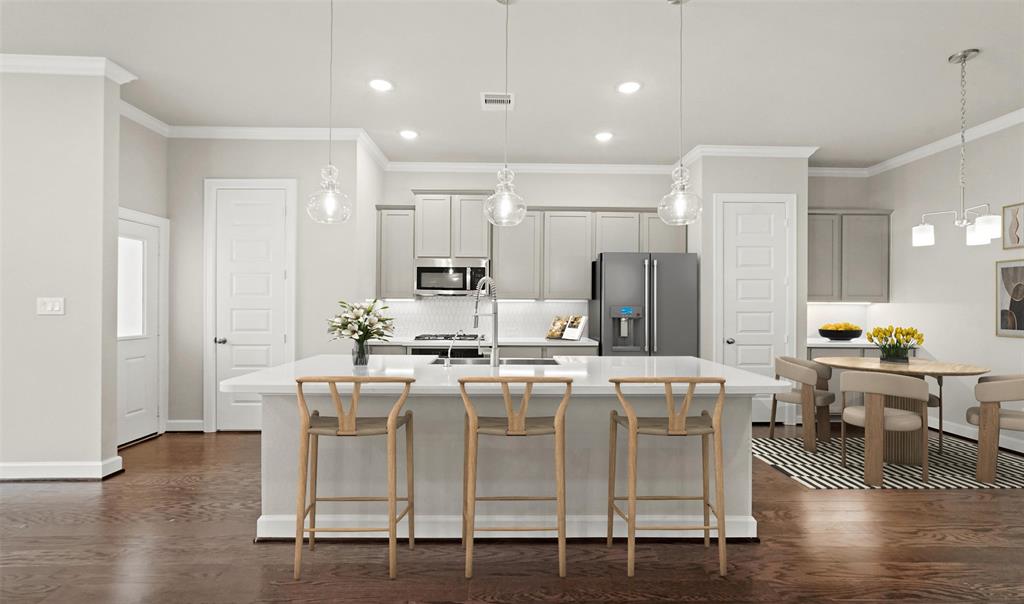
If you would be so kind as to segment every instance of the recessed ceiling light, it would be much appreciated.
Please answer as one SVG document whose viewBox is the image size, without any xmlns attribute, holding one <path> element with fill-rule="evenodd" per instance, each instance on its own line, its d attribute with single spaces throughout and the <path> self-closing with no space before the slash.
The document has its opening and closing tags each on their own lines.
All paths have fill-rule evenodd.
<svg viewBox="0 0 1024 604">
<path fill-rule="evenodd" d="M 403 130 L 399 133 L 402 138 L 408 140 L 415 140 L 418 136 L 418 132 L 411 130 Z"/>
<path fill-rule="evenodd" d="M 631 81 L 620 83 L 617 88 L 617 91 L 623 94 L 629 95 L 633 94 L 640 90 L 642 86 L 639 82 Z"/>
<path fill-rule="evenodd" d="M 606 132 L 600 132 L 595 135 L 595 139 L 600 142 L 609 142 L 613 137 L 613 133 L 604 131 Z"/>
<path fill-rule="evenodd" d="M 386 80 L 378 79 L 374 79 L 369 82 L 370 87 L 377 91 L 382 92 L 387 92 L 392 91 L 394 87 L 392 83 Z"/>
</svg>

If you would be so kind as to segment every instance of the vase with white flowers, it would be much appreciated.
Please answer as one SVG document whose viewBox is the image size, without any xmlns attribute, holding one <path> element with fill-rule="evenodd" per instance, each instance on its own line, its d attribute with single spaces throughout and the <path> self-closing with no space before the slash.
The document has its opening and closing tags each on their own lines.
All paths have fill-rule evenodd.
<svg viewBox="0 0 1024 604">
<path fill-rule="evenodd" d="M 365 366 L 368 362 L 368 341 L 375 340 L 385 342 L 392 333 L 394 328 L 392 318 L 387 316 L 385 312 L 388 308 L 381 300 L 374 299 L 361 303 L 352 303 L 342 300 L 338 303 L 343 311 L 328 320 L 328 333 L 333 335 L 335 339 L 349 338 L 355 341 L 355 346 L 352 351 L 353 366 Z"/>
</svg>

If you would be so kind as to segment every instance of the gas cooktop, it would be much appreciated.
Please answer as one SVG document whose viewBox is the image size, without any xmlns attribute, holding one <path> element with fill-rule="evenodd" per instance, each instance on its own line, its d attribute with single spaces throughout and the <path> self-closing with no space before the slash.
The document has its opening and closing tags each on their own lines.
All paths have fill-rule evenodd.
<svg viewBox="0 0 1024 604">
<path fill-rule="evenodd" d="M 421 334 L 415 336 L 414 340 L 422 341 L 427 340 L 444 340 L 449 341 L 453 339 L 460 341 L 475 341 L 479 337 L 475 334 Z"/>
</svg>

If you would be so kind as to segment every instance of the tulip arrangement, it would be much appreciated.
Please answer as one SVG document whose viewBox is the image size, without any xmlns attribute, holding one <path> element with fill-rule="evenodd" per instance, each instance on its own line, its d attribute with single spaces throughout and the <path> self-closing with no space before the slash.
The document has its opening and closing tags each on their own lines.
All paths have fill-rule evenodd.
<svg viewBox="0 0 1024 604">
<path fill-rule="evenodd" d="M 907 362 L 909 350 L 924 344 L 924 335 L 914 327 L 896 327 L 889 325 L 885 327 L 875 327 L 866 334 L 867 340 L 875 345 L 881 350 L 882 360 L 903 362 Z"/>
<path fill-rule="evenodd" d="M 387 341 L 394 329 L 393 320 L 384 313 L 389 308 L 381 301 L 376 299 L 362 303 L 352 303 L 342 300 L 338 303 L 343 312 L 328 320 L 328 333 L 334 335 L 333 339 L 350 338 L 356 342 L 356 347 L 353 351 L 354 364 L 365 365 L 367 360 L 366 343 L 371 340 Z"/>
</svg>

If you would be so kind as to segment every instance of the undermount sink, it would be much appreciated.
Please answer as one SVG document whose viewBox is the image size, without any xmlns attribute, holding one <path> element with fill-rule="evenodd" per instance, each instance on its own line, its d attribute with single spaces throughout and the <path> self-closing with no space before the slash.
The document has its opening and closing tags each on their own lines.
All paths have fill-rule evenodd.
<svg viewBox="0 0 1024 604">
<path fill-rule="evenodd" d="M 543 358 L 507 358 L 498 360 L 500 365 L 527 365 L 548 366 L 559 365 L 555 359 Z M 451 359 L 437 358 L 430 364 L 435 365 L 489 365 L 490 361 L 488 358 L 453 358 Z"/>
</svg>

